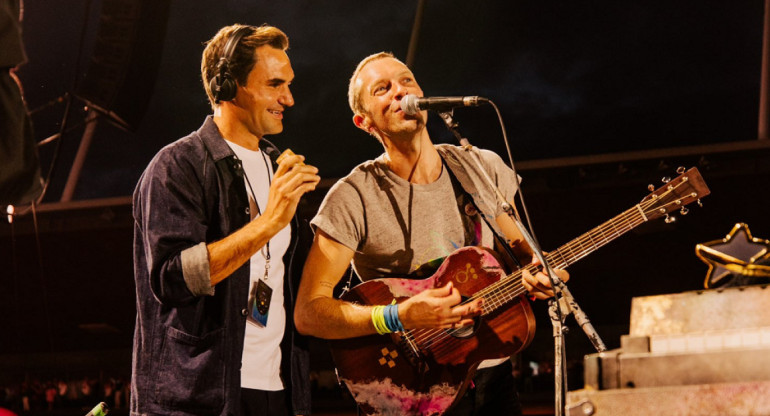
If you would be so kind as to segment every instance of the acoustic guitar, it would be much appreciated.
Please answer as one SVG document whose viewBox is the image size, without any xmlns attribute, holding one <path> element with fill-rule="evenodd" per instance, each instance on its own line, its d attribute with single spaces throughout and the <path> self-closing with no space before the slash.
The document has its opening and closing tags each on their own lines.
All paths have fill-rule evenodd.
<svg viewBox="0 0 770 416">
<path fill-rule="evenodd" d="M 469 384 L 480 362 L 484 360 L 509 357 L 527 346 L 534 336 L 535 321 L 522 284 L 522 270 L 507 274 L 492 251 L 481 247 L 464 247 L 450 254 L 431 277 L 421 280 L 393 278 L 374 279 L 358 285 L 342 296 L 343 300 L 364 305 L 385 305 L 395 301 L 399 303 L 427 289 L 440 287 L 451 281 L 463 297 L 463 303 L 484 297 L 483 313 L 475 321 L 474 325 L 455 329 L 409 329 L 403 332 L 329 341 L 340 381 L 346 385 L 363 413 L 369 415 L 441 415 L 460 398 Z M 709 194 L 709 190 L 696 168 L 691 168 L 652 193 L 627 210 L 548 254 L 545 259 L 555 268 L 565 268 L 641 224 L 660 217 L 669 218 L 668 213 L 675 210 L 686 210 L 686 205 Z M 524 266 L 533 274 L 537 272 L 537 266 Z"/>
</svg>

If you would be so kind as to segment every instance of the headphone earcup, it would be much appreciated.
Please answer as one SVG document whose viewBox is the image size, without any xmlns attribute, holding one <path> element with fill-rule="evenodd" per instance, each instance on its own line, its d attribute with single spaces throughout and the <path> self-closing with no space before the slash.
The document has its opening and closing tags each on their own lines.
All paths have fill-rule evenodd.
<svg viewBox="0 0 770 416">
<path fill-rule="evenodd" d="M 212 77 L 209 83 L 209 88 L 213 97 L 214 97 L 215 103 L 219 103 L 220 90 L 219 81 L 219 75 Z"/>
<path fill-rule="evenodd" d="M 226 73 L 213 77 L 210 81 L 209 86 L 216 103 L 233 100 L 235 98 L 237 91 L 237 84 L 230 76 L 229 72 L 224 72 Z"/>
<path fill-rule="evenodd" d="M 219 89 L 218 98 L 219 101 L 230 101 L 234 99 L 236 95 L 237 91 L 237 84 L 229 75 L 229 73 L 226 73 L 222 80 L 220 80 L 218 84 Z"/>
</svg>

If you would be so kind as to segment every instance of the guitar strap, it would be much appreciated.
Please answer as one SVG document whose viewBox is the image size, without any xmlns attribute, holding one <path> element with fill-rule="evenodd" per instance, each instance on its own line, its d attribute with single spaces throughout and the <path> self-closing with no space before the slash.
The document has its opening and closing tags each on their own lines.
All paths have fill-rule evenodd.
<svg viewBox="0 0 770 416">
<path fill-rule="evenodd" d="M 442 160 L 442 162 L 450 176 L 454 188 L 460 190 L 463 194 L 465 200 L 472 205 L 476 212 L 476 216 L 481 218 L 489 228 L 495 240 L 505 253 L 516 266 L 521 268 L 522 264 L 518 258 L 513 252 L 510 246 L 497 225 L 488 220 L 495 217 L 479 207 L 481 205 L 488 207 L 494 207 L 496 204 L 483 203 L 479 204 L 473 196 L 480 194 L 477 192 L 472 193 L 467 189 L 476 190 L 476 187 L 465 173 L 464 168 L 459 160 L 456 160 L 456 156 L 448 152 L 444 152 L 438 147 L 438 152 Z M 473 213 L 469 213 L 464 204 L 459 204 L 460 213 L 470 216 Z M 451 158 L 454 163 L 447 163 L 447 157 Z M 465 178 L 465 182 L 458 177 L 458 171 L 460 177 Z M 477 241 L 480 243 L 480 236 Z"/>
</svg>

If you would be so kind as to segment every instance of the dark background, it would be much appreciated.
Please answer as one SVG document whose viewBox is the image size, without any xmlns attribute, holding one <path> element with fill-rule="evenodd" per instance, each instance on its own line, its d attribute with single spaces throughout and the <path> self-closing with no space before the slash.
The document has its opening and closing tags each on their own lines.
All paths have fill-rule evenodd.
<svg viewBox="0 0 770 416">
<path fill-rule="evenodd" d="M 426 95 L 481 95 L 492 99 L 502 110 L 516 161 L 756 139 L 759 93 L 763 2 L 756 0 L 736 3 L 720 1 L 631 2 L 507 1 L 426 1 L 413 69 Z M 283 29 L 291 39 L 290 55 L 297 78 L 292 86 L 297 105 L 286 113 L 285 131 L 274 141 L 303 153 L 328 179 L 343 176 L 356 164 L 381 152 L 379 145 L 353 126 L 346 99 L 347 80 L 359 59 L 385 49 L 405 60 L 417 2 L 399 1 L 370 4 L 344 0 L 318 4 L 310 1 L 276 2 L 233 0 L 213 3 L 205 1 L 171 1 L 165 36 L 128 56 L 129 65 L 140 65 L 157 52 L 160 58 L 156 81 L 130 87 L 153 91 L 145 115 L 132 134 L 121 131 L 105 122 L 100 123 L 75 195 L 76 200 L 129 195 L 146 163 L 159 148 L 197 128 L 210 111 L 200 80 L 200 57 L 204 44 L 221 26 L 234 22 L 257 24 L 267 22 Z M 30 61 L 20 71 L 30 109 L 35 110 L 54 99 L 81 86 L 88 69 L 101 10 L 101 1 L 26 2 L 24 37 Z M 456 111 L 464 135 L 479 146 L 502 152 L 504 148 L 494 112 L 488 107 Z M 56 200 L 83 129 L 67 134 L 49 200 Z M 41 139 L 58 132 L 64 106 L 58 103 L 35 113 L 35 129 Z M 83 121 L 81 103 L 72 107 L 71 127 Z M 437 141 L 453 141 L 438 123 L 432 131 Z M 41 148 L 44 168 L 51 157 L 53 144 Z M 139 23 L 142 34 L 151 31 Z"/>
<path fill-rule="evenodd" d="M 482 95 L 500 107 L 535 230 L 544 250 L 552 250 L 637 203 L 647 192 L 646 185 L 672 175 L 677 166 L 698 166 L 712 191 L 703 206 L 670 225 L 659 221 L 642 226 L 572 267 L 570 287 L 610 348 L 619 347 L 619 336 L 628 332 L 631 297 L 702 289 L 707 267 L 694 256 L 694 244 L 722 238 L 736 222 L 747 222 L 756 237 L 770 238 L 770 222 L 767 214 L 768 144 L 757 140 L 763 1 L 495 1 L 450 1 L 426 1 L 413 69 L 426 95 Z M 124 89 L 149 93 L 146 113 L 139 99 L 125 106 L 143 118 L 128 131 L 116 127 L 107 116 L 100 118 L 72 203 L 58 203 L 83 130 L 85 102 L 74 98 L 63 137 L 39 148 L 44 176 L 51 172 L 51 184 L 36 217 L 22 207 L 13 224 L 0 225 L 0 371 L 9 379 L 39 375 L 76 376 L 100 371 L 129 372 L 134 313 L 130 195 L 144 167 L 159 148 L 196 129 L 210 111 L 200 80 L 200 57 L 204 44 L 220 27 L 234 22 L 277 25 L 290 36 L 296 106 L 286 112 L 284 133 L 271 139 L 281 147 L 290 147 L 320 169 L 324 186 L 304 200 L 299 215 L 310 219 L 329 185 L 357 164 L 382 152 L 376 141 L 353 127 L 346 97 L 348 79 L 359 59 L 384 49 L 405 60 L 418 3 L 414 1 L 366 2 L 346 0 L 332 2 L 170 1 L 167 22 L 154 29 L 138 23 L 141 34 L 162 32 L 128 58 L 129 65 L 152 67 L 152 56 L 158 56 L 158 68 L 141 73 L 150 80 Z M 39 141 L 59 132 L 65 112 L 66 95 L 83 88 L 95 49 L 103 1 L 26 1 L 23 29 L 28 61 L 19 71 Z M 456 110 L 461 132 L 475 144 L 506 156 L 500 128 L 491 107 Z M 551 330 L 543 302 L 535 304 L 539 327 L 535 343 L 522 354 L 524 361 L 546 362 L 552 359 Z M 593 350 L 575 325 L 567 340 L 568 355 L 574 363 Z M 432 118 L 429 128 L 436 142 L 454 142 L 443 126 Z M 322 342 L 314 352 L 314 367 L 325 370 L 331 366 Z"/>
</svg>

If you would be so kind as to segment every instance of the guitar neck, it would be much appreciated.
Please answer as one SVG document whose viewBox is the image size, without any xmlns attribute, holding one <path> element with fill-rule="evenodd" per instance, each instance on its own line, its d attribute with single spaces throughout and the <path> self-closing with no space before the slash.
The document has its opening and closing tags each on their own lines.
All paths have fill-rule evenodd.
<svg viewBox="0 0 770 416">
<path fill-rule="evenodd" d="M 709 190 L 696 168 L 692 168 L 687 171 L 677 172 L 681 175 L 673 180 L 667 180 L 666 185 L 654 191 L 639 203 L 548 254 L 546 260 L 552 268 L 564 269 L 603 246 L 645 222 L 665 216 L 671 211 L 679 209 L 682 215 L 686 214 L 685 205 L 695 201 L 700 202 L 700 198 L 709 195 Z M 522 268 L 507 277 L 479 292 L 475 296 L 483 296 L 489 300 L 490 311 L 496 307 L 526 292 L 521 280 Z M 539 267 L 529 263 L 524 269 L 533 274 L 538 271 Z"/>
<path fill-rule="evenodd" d="M 622 213 L 603 223 L 548 254 L 545 259 L 555 268 L 563 269 L 579 260 L 643 223 L 648 221 L 640 205 L 635 205 Z"/>
</svg>

